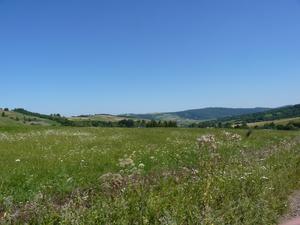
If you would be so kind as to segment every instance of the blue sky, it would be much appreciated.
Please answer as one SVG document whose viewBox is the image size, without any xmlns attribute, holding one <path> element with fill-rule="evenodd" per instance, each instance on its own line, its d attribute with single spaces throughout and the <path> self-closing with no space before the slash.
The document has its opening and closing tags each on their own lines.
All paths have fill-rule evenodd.
<svg viewBox="0 0 300 225">
<path fill-rule="evenodd" d="M 104 113 L 150 112 L 173 111 L 211 106 L 236 107 L 277 106 L 300 103 L 300 1 L 296 0 L 128 0 L 55 0 L 48 1 L 32 0 L 0 0 L 0 105 L 12 108 L 21 107 L 44 113 L 58 112 L 63 114 Z"/>
</svg>

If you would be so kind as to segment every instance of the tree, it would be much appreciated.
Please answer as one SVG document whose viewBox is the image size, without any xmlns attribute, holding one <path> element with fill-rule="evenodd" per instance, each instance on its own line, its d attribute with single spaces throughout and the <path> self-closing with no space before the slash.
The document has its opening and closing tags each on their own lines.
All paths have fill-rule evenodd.
<svg viewBox="0 0 300 225">
<path fill-rule="evenodd" d="M 128 120 L 125 119 L 118 122 L 118 124 L 119 126 L 124 127 L 134 127 L 134 121 L 130 119 Z"/>
<path fill-rule="evenodd" d="M 9 111 L 9 109 L 8 108 L 4 108 L 4 111 Z"/>
<path fill-rule="evenodd" d="M 166 121 L 163 122 L 163 127 L 168 127 L 168 122 Z"/>
<path fill-rule="evenodd" d="M 150 120 L 152 121 L 147 122 L 146 127 L 157 127 L 157 122 L 154 120 Z"/>
</svg>

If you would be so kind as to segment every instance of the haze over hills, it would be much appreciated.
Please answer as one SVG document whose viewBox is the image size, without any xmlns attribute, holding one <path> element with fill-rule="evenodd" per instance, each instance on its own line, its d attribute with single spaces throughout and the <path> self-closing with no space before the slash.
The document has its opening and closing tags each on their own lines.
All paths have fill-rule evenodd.
<svg viewBox="0 0 300 225">
<path fill-rule="evenodd" d="M 153 120 L 192 120 L 197 121 L 214 120 L 227 117 L 237 116 L 255 113 L 264 112 L 270 110 L 270 108 L 264 108 L 260 107 L 254 108 L 234 108 L 214 107 L 207 107 L 209 108 L 195 109 L 176 112 L 159 113 L 139 114 L 129 114 L 119 115 L 121 116 L 125 116 L 129 118 L 135 118 Z"/>
</svg>

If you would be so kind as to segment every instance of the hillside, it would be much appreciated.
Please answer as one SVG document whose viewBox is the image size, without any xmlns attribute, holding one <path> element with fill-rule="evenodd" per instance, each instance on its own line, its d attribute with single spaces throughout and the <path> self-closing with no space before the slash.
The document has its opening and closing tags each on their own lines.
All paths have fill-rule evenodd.
<svg viewBox="0 0 300 225">
<path fill-rule="evenodd" d="M 274 123 L 276 125 L 287 125 L 291 123 L 299 123 L 300 125 L 300 117 L 294 117 L 292 118 L 279 119 L 277 120 L 265 121 L 249 123 L 247 125 L 250 127 L 262 127 L 267 124 L 272 123 Z"/>
<path fill-rule="evenodd" d="M 107 114 L 97 114 L 95 115 L 84 115 L 69 117 L 68 119 L 72 121 L 98 121 L 113 122 L 117 122 L 125 119 L 129 119 L 126 117 L 118 116 Z"/>
<path fill-rule="evenodd" d="M 287 106 L 269 110 L 264 112 L 255 113 L 238 116 L 230 117 L 219 120 L 223 122 L 227 121 L 240 122 L 249 123 L 253 123 L 265 121 L 271 121 L 285 119 L 291 118 L 300 117 L 300 104 L 296 104 L 298 105 Z"/>
<path fill-rule="evenodd" d="M 62 116 L 59 114 L 53 114 L 47 115 L 29 111 L 22 108 L 17 108 L 12 111 L 8 111 L 9 115 L 4 112 L 3 121 L 3 126 L 10 125 L 57 125 L 73 127 L 136 127 L 177 127 L 177 121 L 158 121 L 142 120 L 133 118 L 129 119 L 126 117 L 121 117 L 108 114 L 85 115 L 75 116 L 70 118 Z M 26 122 L 30 121 L 30 123 Z"/>
<path fill-rule="evenodd" d="M 129 119 L 133 120 L 132 124 L 138 126 L 145 126 L 145 124 L 137 124 L 142 122 L 145 123 L 150 122 L 150 120 L 161 121 L 176 121 L 179 126 L 206 127 L 220 127 L 224 126 L 228 127 L 243 124 L 247 124 L 251 127 L 262 127 L 266 124 L 274 123 L 276 125 L 296 125 L 293 123 L 299 123 L 300 111 L 300 105 L 287 106 L 274 109 L 262 108 L 208 108 L 165 113 L 141 114 L 109 115 L 111 114 L 83 115 L 71 117 L 63 117 L 58 114 L 47 115 L 31 112 L 24 109 L 15 109 L 12 111 L 6 111 L 0 110 L 1 115 L 0 120 L 0 126 L 45 125 L 53 125 L 76 126 L 80 127 L 85 126 L 101 126 L 99 127 L 124 126 L 120 123 L 126 121 Z"/>
<path fill-rule="evenodd" d="M 37 117 L 38 116 L 27 115 L 20 112 L 14 111 L 5 111 L 1 109 L 0 110 L 0 126 L 18 126 L 35 125 L 50 126 L 54 125 L 58 125 L 58 123 L 48 119 Z"/>
<path fill-rule="evenodd" d="M 221 128 L 240 127 L 246 128 L 248 127 L 269 129 L 292 130 L 300 128 L 299 117 L 300 119 L 300 104 L 296 105 L 281 107 L 263 112 L 249 114 L 237 116 L 223 118 L 215 120 L 208 121 L 204 121 L 199 123 L 195 123 L 190 125 L 192 127 L 203 127 L 201 128 L 210 127 L 217 127 Z"/>
<path fill-rule="evenodd" d="M 270 110 L 269 108 L 229 108 L 215 107 L 211 107 L 209 108 L 197 109 L 181 111 L 177 112 L 159 113 L 141 114 L 132 114 L 120 115 L 122 116 L 133 117 L 142 119 L 157 120 L 163 120 L 190 121 L 192 122 L 197 121 L 214 120 L 227 117 L 237 116 L 254 113 L 264 112 Z"/>
</svg>

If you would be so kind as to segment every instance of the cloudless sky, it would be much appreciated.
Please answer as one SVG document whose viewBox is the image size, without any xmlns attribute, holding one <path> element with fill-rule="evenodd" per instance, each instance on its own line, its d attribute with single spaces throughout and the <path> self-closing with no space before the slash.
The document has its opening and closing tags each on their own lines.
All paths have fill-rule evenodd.
<svg viewBox="0 0 300 225">
<path fill-rule="evenodd" d="M 67 0 L 0 0 L 0 107 L 23 107 L 30 110 L 45 113 L 61 113 L 67 115 L 94 113 L 134 113 L 172 111 L 211 106 L 236 107 L 250 107 L 263 106 L 272 107 L 300 103 L 300 0 L 294 0 Z"/>
</svg>

